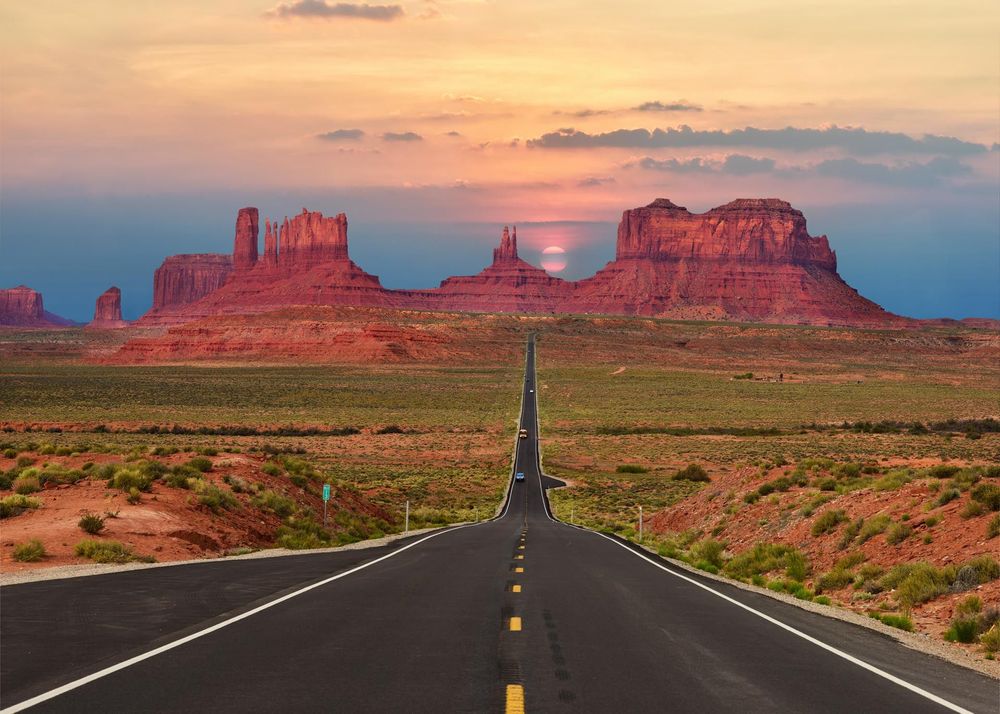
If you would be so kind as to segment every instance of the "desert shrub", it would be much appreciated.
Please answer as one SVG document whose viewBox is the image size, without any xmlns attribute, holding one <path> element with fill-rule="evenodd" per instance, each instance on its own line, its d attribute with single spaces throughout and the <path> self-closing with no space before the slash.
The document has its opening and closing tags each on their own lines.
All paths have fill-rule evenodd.
<svg viewBox="0 0 1000 714">
<path fill-rule="evenodd" d="M 710 481 L 710 477 L 704 468 L 697 464 L 690 464 L 675 473 L 672 478 L 674 480 L 682 480 L 696 482 L 706 482 Z"/>
<path fill-rule="evenodd" d="M 813 485 L 820 490 L 829 492 L 836 491 L 837 487 L 837 481 L 833 478 L 823 478 L 821 479 L 817 479 Z"/>
<path fill-rule="evenodd" d="M 254 493 L 256 489 L 255 485 L 248 482 L 246 480 L 236 476 L 226 475 L 222 480 L 231 488 L 234 493 Z"/>
<path fill-rule="evenodd" d="M 810 568 L 808 559 L 799 551 L 795 550 L 791 550 L 785 556 L 786 575 L 796 581 L 804 581 L 809 574 Z"/>
<path fill-rule="evenodd" d="M 859 517 L 846 526 L 838 543 L 838 550 L 846 549 L 860 533 L 865 521 L 864 517 Z"/>
<path fill-rule="evenodd" d="M 731 379 L 738 380 L 752 380 L 754 376 L 752 372 L 748 372 L 746 373 L 742 373 L 734 375 Z"/>
<path fill-rule="evenodd" d="M 650 470 L 643 466 L 636 464 L 619 464 L 616 469 L 616 473 L 646 473 Z"/>
<path fill-rule="evenodd" d="M 16 494 L 26 495 L 37 492 L 41 490 L 40 482 L 38 477 L 33 475 L 22 475 L 15 478 L 12 485 Z"/>
<path fill-rule="evenodd" d="M 883 491 L 888 490 L 895 490 L 912 481 L 913 479 L 913 472 L 908 469 L 896 469 L 891 471 L 881 478 L 874 482 L 873 487 L 877 490 Z"/>
<path fill-rule="evenodd" d="M 883 614 L 872 613 L 871 617 L 889 626 L 909 632 L 913 632 L 913 624 L 911 619 L 905 615 Z"/>
<path fill-rule="evenodd" d="M 789 571 L 790 563 L 794 564 L 790 570 L 799 571 L 801 561 L 806 561 L 806 567 L 808 571 L 808 563 L 803 555 L 794 548 L 780 544 L 762 543 L 757 543 L 750 549 L 746 550 L 730 559 L 725 564 L 724 569 L 727 575 L 743 580 L 757 578 L 767 573 L 782 569 Z"/>
<path fill-rule="evenodd" d="M 41 504 L 40 500 L 21 494 L 13 494 L 0 500 L 0 519 L 16 516 L 28 509 L 38 508 Z"/>
<path fill-rule="evenodd" d="M 83 539 L 74 546 L 74 551 L 77 556 L 84 557 L 99 563 L 124 563 L 138 560 L 151 561 L 151 559 L 136 555 L 129 547 L 118 541 Z"/>
<path fill-rule="evenodd" d="M 267 462 L 262 465 L 261 470 L 266 474 L 273 476 L 279 476 L 283 471 L 281 467 L 277 463 L 271 462 Z"/>
<path fill-rule="evenodd" d="M 964 519 L 968 519 L 980 516 L 986 513 L 986 509 L 983 504 L 975 500 L 969 500 L 959 512 L 960 517 Z"/>
<path fill-rule="evenodd" d="M 95 514 L 88 513 L 83 516 L 78 523 L 78 526 L 87 533 L 93 535 L 99 534 L 105 528 L 104 518 Z"/>
<path fill-rule="evenodd" d="M 710 538 L 706 538 L 693 544 L 690 549 L 690 553 L 692 560 L 696 563 L 703 562 L 713 566 L 718 569 L 723 567 L 723 563 L 722 556 L 725 549 L 725 544 Z"/>
<path fill-rule="evenodd" d="M 1000 651 L 1000 624 L 994 624 L 991 628 L 981 635 L 980 639 L 980 643 L 988 655 L 992 655 Z"/>
<path fill-rule="evenodd" d="M 11 459 L 15 459 L 18 453 L 16 449 L 12 448 L 5 448 L 2 455 L 6 458 Z"/>
<path fill-rule="evenodd" d="M 816 496 L 815 496 L 804 506 L 800 510 L 800 514 L 804 517 L 810 517 L 819 508 L 835 498 L 833 495 L 825 494 L 821 494 Z"/>
<path fill-rule="evenodd" d="M 290 516 L 278 531 L 277 546 L 292 549 L 306 549 L 330 546 L 332 539 L 330 533 L 312 518 L 304 516 L 300 517 Z"/>
<path fill-rule="evenodd" d="M 108 480 L 108 487 L 118 489 L 130 494 L 132 490 L 139 491 L 147 491 L 151 486 L 154 479 L 159 477 L 147 472 L 137 465 L 133 466 L 121 467 L 113 468 L 113 474 Z"/>
<path fill-rule="evenodd" d="M 222 510 L 232 510 L 238 507 L 239 503 L 233 494 L 228 490 L 222 489 L 215 485 L 202 480 L 198 480 L 193 482 L 192 489 L 196 495 L 199 503 L 209 508 L 213 513 L 217 513 Z"/>
<path fill-rule="evenodd" d="M 977 486 L 972 490 L 971 495 L 972 500 L 981 504 L 985 507 L 992 511 L 1000 511 L 1000 486 L 990 483 L 984 483 Z"/>
<path fill-rule="evenodd" d="M 945 634 L 945 639 L 952 642 L 969 643 L 975 642 L 977 637 L 977 622 L 976 618 L 954 618 Z"/>
<path fill-rule="evenodd" d="M 20 562 L 35 562 L 40 560 L 45 557 L 46 551 L 43 544 L 37 539 L 31 539 L 29 541 L 15 545 L 12 555 L 13 559 Z"/>
<path fill-rule="evenodd" d="M 989 522 L 987 528 L 987 538 L 991 539 L 1000 535 L 1000 513 L 992 517 Z"/>
<path fill-rule="evenodd" d="M 842 523 L 849 519 L 843 510 L 837 509 L 826 511 L 816 518 L 812 526 L 811 531 L 812 535 L 816 537 L 833 531 Z"/>
<path fill-rule="evenodd" d="M 831 598 L 821 595 L 816 596 L 812 600 L 817 604 L 826 605 L 828 606 L 832 604 Z"/>
<path fill-rule="evenodd" d="M 176 465 L 169 472 L 162 477 L 164 483 L 172 488 L 191 489 L 193 485 L 202 479 L 202 472 L 187 465 Z"/>
<path fill-rule="evenodd" d="M 218 455 L 218 449 L 211 447 L 203 447 L 196 450 L 200 455 L 208 457 L 213 457 Z"/>
<path fill-rule="evenodd" d="M 913 529 L 908 523 L 895 523 L 889 529 L 886 537 L 887 543 L 894 545 L 898 545 L 912 535 Z"/>
<path fill-rule="evenodd" d="M 62 466 L 56 465 L 48 465 L 40 475 L 40 479 L 42 483 L 52 482 L 57 483 L 73 484 L 85 478 L 86 474 L 81 469 L 68 469 Z"/>
<path fill-rule="evenodd" d="M 962 492 L 955 488 L 947 488 L 940 493 L 934 502 L 934 507 L 940 507 L 960 497 Z"/>
<path fill-rule="evenodd" d="M 888 515 L 880 514 L 864 521 L 858 534 L 858 545 L 863 544 L 874 536 L 885 532 L 892 522 Z"/>
<path fill-rule="evenodd" d="M 927 469 L 927 474 L 929 477 L 941 479 L 949 478 L 961 470 L 960 467 L 946 464 L 940 464 Z"/>
<path fill-rule="evenodd" d="M 23 455 L 18 457 L 15 463 L 17 468 L 22 469 L 32 465 L 37 461 L 33 456 Z"/>
<path fill-rule="evenodd" d="M 898 564 L 892 568 L 879 579 L 878 586 L 879 591 L 896 589 L 896 601 L 909 608 L 946 592 L 955 574 L 954 568 L 937 568 L 927 562 L 918 562 Z"/>
<path fill-rule="evenodd" d="M 253 503 L 258 507 L 272 512 L 281 518 L 285 518 L 291 516 L 297 509 L 295 501 L 289 498 L 270 490 L 265 490 L 253 498 Z"/>
<path fill-rule="evenodd" d="M 203 457 L 196 457 L 189 460 L 186 465 L 200 472 L 207 472 L 212 470 L 212 462 L 209 458 Z"/>
<path fill-rule="evenodd" d="M 834 569 L 822 575 L 816 582 L 816 591 L 821 592 L 840 589 L 850 584 L 854 581 L 855 577 L 851 572 L 847 570 Z"/>
<path fill-rule="evenodd" d="M 975 580 L 974 585 L 984 584 L 1000 577 L 1000 564 L 993 558 L 987 555 L 983 555 L 972 559 L 963 564 L 958 573 L 969 568 L 975 575 Z"/>
</svg>

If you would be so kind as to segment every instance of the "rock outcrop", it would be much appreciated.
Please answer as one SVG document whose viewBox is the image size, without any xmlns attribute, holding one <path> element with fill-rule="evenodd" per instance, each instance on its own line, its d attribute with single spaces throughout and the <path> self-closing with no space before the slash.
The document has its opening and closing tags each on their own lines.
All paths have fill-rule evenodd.
<svg viewBox="0 0 1000 714">
<path fill-rule="evenodd" d="M 72 326 L 73 322 L 45 310 L 41 293 L 21 284 L 17 287 L 6 289 L 0 289 L 0 326 L 35 327 L 59 327 Z"/>
<path fill-rule="evenodd" d="M 512 234 L 506 225 L 503 230 L 499 247 L 494 249 L 492 264 L 475 275 L 450 277 L 443 281 L 437 289 L 422 291 L 405 291 L 408 306 L 418 309 L 431 309 L 482 312 L 515 312 L 546 313 L 559 312 L 560 306 L 572 296 L 572 283 L 553 276 L 517 257 L 516 226 Z"/>
<path fill-rule="evenodd" d="M 258 258 L 259 216 L 257 207 L 247 207 L 239 210 L 236 223 L 233 256 L 233 268 L 237 271 L 243 271 L 251 269 L 256 265 Z"/>
<path fill-rule="evenodd" d="M 809 236 L 803 214 L 779 199 L 739 199 L 699 215 L 662 198 L 644 207 L 625 211 L 619 225 L 616 259 L 592 277 L 576 283 L 571 309 L 581 312 L 654 315 L 677 318 L 816 324 L 888 326 L 903 321 L 860 295 L 836 273 L 836 257 L 825 236 Z"/>
<path fill-rule="evenodd" d="M 93 320 L 89 323 L 88 328 L 109 329 L 119 329 L 127 327 L 128 323 L 122 319 L 121 304 L 121 292 L 118 287 L 112 286 L 97 298 Z"/>
<path fill-rule="evenodd" d="M 258 213 L 253 207 L 239 210 L 233 256 L 211 255 L 174 256 L 163 262 L 154 279 L 154 306 L 140 324 L 172 324 L 218 315 L 258 313 L 298 305 L 365 306 L 458 311 L 503 312 L 636 314 L 676 318 L 840 325 L 887 326 L 908 324 L 860 295 L 837 275 L 837 259 L 825 236 L 809 236 L 803 214 L 779 199 L 740 199 L 698 215 L 664 198 L 647 206 L 625 211 L 619 226 L 615 259 L 592 277 L 574 283 L 554 277 L 518 257 L 516 231 L 505 227 L 491 265 L 474 276 L 449 277 L 438 288 L 423 290 L 389 290 L 349 259 L 346 215 L 328 216 L 307 210 L 280 223 L 266 218 L 263 256 L 257 259 Z"/>
</svg>

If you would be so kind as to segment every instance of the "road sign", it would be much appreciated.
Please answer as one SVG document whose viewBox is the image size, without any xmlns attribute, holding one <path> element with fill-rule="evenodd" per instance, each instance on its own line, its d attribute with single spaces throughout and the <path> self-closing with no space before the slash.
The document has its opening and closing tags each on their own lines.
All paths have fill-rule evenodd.
<svg viewBox="0 0 1000 714">
<path fill-rule="evenodd" d="M 329 501 L 331 497 L 331 484 L 324 484 L 322 494 L 323 501 Z"/>
</svg>

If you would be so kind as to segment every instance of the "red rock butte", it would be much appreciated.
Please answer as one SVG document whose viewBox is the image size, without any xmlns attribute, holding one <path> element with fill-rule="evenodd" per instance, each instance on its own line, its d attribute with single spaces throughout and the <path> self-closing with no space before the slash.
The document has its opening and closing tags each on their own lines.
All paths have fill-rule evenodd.
<svg viewBox="0 0 1000 714">
<path fill-rule="evenodd" d="M 632 314 L 673 318 L 860 326 L 903 326 L 908 322 L 862 297 L 838 276 L 836 258 L 825 236 L 810 237 L 803 214 L 779 199 L 739 199 L 698 215 L 664 198 L 644 207 L 624 211 L 618 231 L 615 259 L 593 276 L 576 282 L 559 279 L 517 257 L 517 231 L 505 227 L 491 264 L 476 275 L 446 278 L 436 289 L 391 291 L 349 259 L 346 214 L 329 217 L 305 209 L 291 219 L 264 219 L 264 254 L 258 255 L 259 219 L 257 208 L 241 208 L 237 216 L 233 255 L 180 255 L 167 258 L 154 275 L 154 305 L 139 324 L 177 324 L 211 316 L 259 313 L 283 307 L 308 305 L 397 307 L 410 309 L 491 312 Z"/>
<path fill-rule="evenodd" d="M 71 321 L 49 312 L 44 309 L 42 293 L 23 285 L 7 289 L 0 289 L 0 326 L 25 327 L 63 327 L 73 325 Z"/>
<path fill-rule="evenodd" d="M 93 320 L 88 324 L 88 328 L 103 329 L 121 329 L 127 327 L 129 323 L 122 319 L 121 306 L 121 292 L 118 287 L 112 286 L 97 298 Z"/>
</svg>

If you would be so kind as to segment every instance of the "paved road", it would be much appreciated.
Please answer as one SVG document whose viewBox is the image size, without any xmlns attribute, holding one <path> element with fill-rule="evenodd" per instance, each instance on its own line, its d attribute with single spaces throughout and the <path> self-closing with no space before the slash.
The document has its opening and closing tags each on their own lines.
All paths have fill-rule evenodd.
<svg viewBox="0 0 1000 714">
<path fill-rule="evenodd" d="M 32 711 L 76 712 L 311 711 L 364 712 L 619 712 L 659 711 L 938 712 L 958 708 L 987 713 L 1000 709 L 998 682 L 897 645 L 888 637 L 680 571 L 617 540 L 553 521 L 549 514 L 537 458 L 534 347 L 529 344 L 522 421 L 531 436 L 519 442 L 515 465 L 527 481 L 513 485 L 500 519 L 410 539 L 380 549 L 260 560 L 197 564 L 0 588 L 0 705 L 11 710 L 37 699 Z"/>
</svg>

